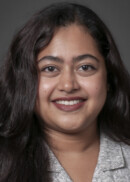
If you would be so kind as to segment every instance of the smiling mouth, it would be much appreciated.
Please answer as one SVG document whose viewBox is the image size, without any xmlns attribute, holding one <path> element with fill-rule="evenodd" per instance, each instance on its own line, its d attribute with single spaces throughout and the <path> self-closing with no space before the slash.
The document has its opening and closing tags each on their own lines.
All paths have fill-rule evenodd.
<svg viewBox="0 0 130 182">
<path fill-rule="evenodd" d="M 69 101 L 63 100 L 58 100 L 60 101 L 56 101 L 56 103 L 64 105 L 74 105 L 79 103 L 83 101 L 81 100 L 73 100 Z"/>
<path fill-rule="evenodd" d="M 63 111 L 70 112 L 75 111 L 81 108 L 84 104 L 86 100 L 87 99 L 79 98 L 61 98 L 63 99 L 60 98 L 55 100 L 54 99 L 53 103 L 56 107 L 57 108 Z"/>
</svg>

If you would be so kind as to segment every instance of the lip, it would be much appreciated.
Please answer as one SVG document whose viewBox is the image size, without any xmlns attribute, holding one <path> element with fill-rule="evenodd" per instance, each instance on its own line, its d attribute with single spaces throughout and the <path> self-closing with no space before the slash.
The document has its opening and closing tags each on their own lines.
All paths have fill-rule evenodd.
<svg viewBox="0 0 130 182">
<path fill-rule="evenodd" d="M 52 101 L 52 102 L 57 109 L 58 107 L 58 109 L 66 112 L 70 112 L 75 111 L 81 108 L 85 103 L 86 99 L 82 97 L 59 97 L 61 98 L 57 98 Z M 57 101 L 61 101 L 59 100 L 64 101 L 69 101 L 80 100 L 82 101 L 73 105 L 66 105 L 55 102 Z"/>
</svg>

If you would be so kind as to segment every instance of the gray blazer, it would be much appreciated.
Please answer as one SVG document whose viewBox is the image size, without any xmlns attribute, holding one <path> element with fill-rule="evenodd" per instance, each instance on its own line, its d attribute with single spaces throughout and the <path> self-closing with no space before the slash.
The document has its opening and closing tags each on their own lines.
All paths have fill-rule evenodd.
<svg viewBox="0 0 130 182">
<path fill-rule="evenodd" d="M 92 182 L 130 182 L 130 146 L 127 145 L 123 143 L 118 143 L 114 141 L 110 138 L 104 134 L 101 134 L 100 141 L 100 151 L 97 164 L 93 177 Z M 47 171 L 51 174 L 53 182 L 72 182 L 72 178 L 71 180 L 67 173 L 61 165 L 53 153 L 49 148 L 50 163 L 50 167 Z"/>
</svg>

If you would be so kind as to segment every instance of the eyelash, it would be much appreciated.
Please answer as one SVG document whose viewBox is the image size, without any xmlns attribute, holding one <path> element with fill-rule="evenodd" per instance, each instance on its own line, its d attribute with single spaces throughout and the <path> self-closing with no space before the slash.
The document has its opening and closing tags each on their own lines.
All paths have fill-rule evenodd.
<svg viewBox="0 0 130 182">
<path fill-rule="evenodd" d="M 82 70 L 85 71 L 87 70 L 87 71 L 96 70 L 96 68 L 93 66 L 92 65 L 87 65 L 88 64 L 80 66 L 79 70 L 81 71 L 80 68 L 83 68 Z M 85 67 L 85 70 L 84 70 Z M 84 67 L 84 68 L 83 68 Z"/>
<path fill-rule="evenodd" d="M 94 74 L 95 70 L 96 72 L 96 67 L 90 64 L 81 64 L 83 65 L 79 65 L 76 67 L 76 71 L 79 75 L 84 76 L 88 76 Z M 54 65 L 49 65 L 47 66 L 46 66 L 42 68 L 41 67 L 41 72 L 42 72 L 44 76 L 51 77 L 55 77 L 59 75 L 62 70 L 60 69 L 61 68 Z"/>
<path fill-rule="evenodd" d="M 56 72 L 54 71 L 55 69 L 59 70 L 55 67 L 57 66 L 47 66 L 49 67 L 42 68 L 41 71 L 52 72 Z M 87 70 L 95 70 L 96 68 L 94 66 L 90 65 L 83 65 L 81 66 L 80 66 L 79 70 L 82 68 L 83 71 L 84 69 Z M 49 70 L 49 68 L 51 69 L 53 70 Z M 45 70 L 48 69 L 47 71 Z"/>
<path fill-rule="evenodd" d="M 48 66 L 43 68 L 42 67 L 41 71 L 48 72 L 55 72 L 58 70 L 58 69 L 56 67 L 57 66 Z M 55 70 L 53 69 L 57 69 L 57 70 L 56 71 L 53 71 Z M 52 70 L 49 70 L 49 68 L 52 69 Z"/>
</svg>

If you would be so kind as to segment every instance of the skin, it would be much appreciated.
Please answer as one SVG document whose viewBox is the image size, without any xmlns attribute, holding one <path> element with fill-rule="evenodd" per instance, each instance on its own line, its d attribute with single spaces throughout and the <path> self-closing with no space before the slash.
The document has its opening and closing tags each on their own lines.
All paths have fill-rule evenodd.
<svg viewBox="0 0 130 182">
<path fill-rule="evenodd" d="M 99 150 L 99 137 L 97 127 L 97 117 L 102 109 L 106 99 L 107 91 L 107 73 L 104 60 L 97 47 L 96 43 L 90 34 L 81 26 L 74 24 L 65 27 L 61 27 L 55 34 L 49 45 L 38 54 L 37 63 L 38 67 L 39 83 L 36 105 L 36 113 L 44 121 L 44 128 L 46 135 L 46 139 L 51 148 L 63 166 L 74 181 L 82 182 L 86 181 L 91 181 L 92 177 L 97 161 Z M 66 111 L 58 109 L 53 102 L 56 98 L 68 97 L 76 97 L 79 96 L 86 99 L 83 105 L 79 108 L 72 111 Z M 53 59 L 48 58 L 46 56 L 53 56 Z M 87 57 L 83 57 L 82 55 L 92 55 Z M 58 58 L 58 61 L 55 61 L 54 57 Z M 49 65 L 52 67 L 48 69 Z M 90 171 L 87 174 L 86 171 Z"/>
</svg>

